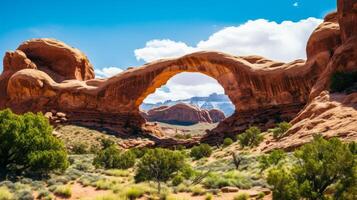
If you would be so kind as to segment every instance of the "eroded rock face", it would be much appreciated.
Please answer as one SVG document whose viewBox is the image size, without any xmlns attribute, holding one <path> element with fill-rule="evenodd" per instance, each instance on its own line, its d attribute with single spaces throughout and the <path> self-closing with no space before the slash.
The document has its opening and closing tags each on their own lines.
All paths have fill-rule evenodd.
<svg viewBox="0 0 357 200">
<path fill-rule="evenodd" d="M 357 70 L 357 31 L 356 0 L 338 0 L 338 13 L 329 14 L 324 21 L 312 34 L 307 45 L 307 61 L 299 60 L 288 63 L 280 63 L 257 56 L 251 56 L 239 57 L 217 52 L 198 52 L 174 59 L 159 60 L 140 67 L 131 68 L 113 77 L 106 79 L 94 79 L 93 68 L 83 53 L 59 41 L 47 39 L 37 39 L 28 41 L 22 44 L 15 53 L 6 53 L 4 60 L 4 71 L 0 77 L 0 108 L 10 107 L 17 112 L 36 111 L 46 112 L 52 109 L 65 113 L 68 122 L 100 127 L 108 127 L 120 133 L 130 133 L 138 131 L 145 121 L 140 115 L 139 106 L 147 96 L 163 85 L 173 76 L 182 72 L 200 72 L 216 79 L 222 86 L 236 108 L 235 114 L 221 122 L 216 129 L 212 130 L 203 140 L 210 141 L 215 137 L 215 141 L 224 138 L 224 134 L 236 134 L 252 125 L 257 125 L 263 129 L 273 126 L 276 121 L 290 121 L 294 124 L 287 137 L 296 138 L 302 132 L 310 134 L 321 129 L 319 123 L 337 133 L 345 129 L 338 124 L 343 124 L 343 119 L 354 123 L 355 115 L 351 114 L 335 119 L 333 116 L 329 118 L 322 114 L 329 111 L 334 112 L 354 112 L 356 108 L 356 102 L 348 100 L 352 96 L 336 98 L 334 94 L 328 94 L 329 98 L 324 94 L 328 93 L 331 75 L 337 71 L 352 71 Z M 319 115 L 327 122 L 316 123 Z M 326 110 L 319 104 L 334 105 Z M 348 134 L 354 134 L 354 126 L 350 126 Z"/>
<path fill-rule="evenodd" d="M 149 110 L 148 112 L 141 115 L 148 121 L 155 121 L 181 125 L 189 125 L 199 123 L 215 123 L 221 121 L 225 118 L 223 112 L 219 110 L 215 109 L 208 111 L 189 104 L 180 103 L 172 106 L 163 106 Z"/>
<path fill-rule="evenodd" d="M 51 76 L 51 78 L 58 82 L 65 80 L 73 79 L 82 80 L 88 80 L 94 78 L 94 72 L 93 67 L 85 55 L 80 51 L 67 45 L 62 42 L 52 39 L 34 39 L 25 42 L 19 46 L 17 51 L 22 51 L 26 56 L 30 60 L 37 65 L 37 69 L 41 70 L 45 72 Z"/>
</svg>

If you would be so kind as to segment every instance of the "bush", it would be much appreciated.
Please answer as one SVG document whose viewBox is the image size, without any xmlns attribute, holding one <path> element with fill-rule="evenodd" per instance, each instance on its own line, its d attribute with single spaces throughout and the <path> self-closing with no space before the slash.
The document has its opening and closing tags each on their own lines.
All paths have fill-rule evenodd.
<svg viewBox="0 0 357 200">
<path fill-rule="evenodd" d="M 54 196 L 47 190 L 43 190 L 39 191 L 39 192 L 37 196 L 37 199 L 46 200 L 50 200 L 54 199 Z"/>
<path fill-rule="evenodd" d="M 177 174 L 172 180 L 172 184 L 173 186 L 177 186 L 183 182 L 184 181 L 184 177 L 180 174 Z"/>
<path fill-rule="evenodd" d="M 341 199 L 346 194 L 350 194 L 350 191 L 354 191 L 357 186 L 356 159 L 351 152 L 348 146 L 336 138 L 331 139 L 328 141 L 324 139 L 320 136 L 316 135 L 311 143 L 303 146 L 298 150 L 294 154 L 298 162 L 293 165 L 291 170 L 277 168 L 270 171 L 268 175 L 268 183 L 273 185 L 273 199 L 296 199 L 299 195 L 303 198 L 310 199 L 326 199 L 325 194 L 329 187 L 334 186 L 335 190 L 328 193 L 332 193 L 335 199 Z"/>
<path fill-rule="evenodd" d="M 190 156 L 197 160 L 202 158 L 204 157 L 208 157 L 212 154 L 212 150 L 211 146 L 210 146 L 207 144 L 201 144 L 198 146 L 196 146 L 191 149 Z"/>
<path fill-rule="evenodd" d="M 137 187 L 130 187 L 130 188 L 126 190 L 126 195 L 125 193 L 126 198 L 129 198 L 127 199 L 132 200 L 142 197 L 144 193 L 144 191 Z"/>
<path fill-rule="evenodd" d="M 232 144 L 233 144 L 233 140 L 230 138 L 225 138 L 223 142 L 223 147 L 226 147 Z"/>
<path fill-rule="evenodd" d="M 87 145 L 83 143 L 76 143 L 78 144 L 74 144 L 72 149 L 72 153 L 77 154 L 85 154 L 89 153 L 89 149 Z"/>
<path fill-rule="evenodd" d="M 2 187 L 4 186 L 0 187 L 0 200 L 13 200 L 14 198 L 12 193 L 11 193 L 7 187 Z"/>
<path fill-rule="evenodd" d="M 234 198 L 234 200 L 248 200 L 249 199 L 249 195 L 246 193 L 241 193 L 237 194 Z"/>
<path fill-rule="evenodd" d="M 133 148 L 128 151 L 130 151 L 137 157 L 135 158 L 140 158 L 144 156 L 148 149 L 146 148 Z"/>
<path fill-rule="evenodd" d="M 357 72 L 336 72 L 332 75 L 331 79 L 330 90 L 333 92 L 341 92 L 345 91 L 349 89 L 352 89 L 356 87 L 355 85 L 357 82 Z"/>
<path fill-rule="evenodd" d="M 205 199 L 206 200 L 213 200 L 213 195 L 211 193 L 207 193 L 209 194 L 206 194 Z"/>
<path fill-rule="evenodd" d="M 258 146 L 263 139 L 263 136 L 261 135 L 261 131 L 258 127 L 252 126 L 254 127 L 251 127 L 241 134 L 237 136 L 237 140 L 238 139 L 240 144 L 243 148 L 247 146 L 249 147 Z"/>
<path fill-rule="evenodd" d="M 191 190 L 193 196 L 198 196 L 203 195 L 207 192 L 206 191 L 201 185 L 196 185 L 192 187 Z"/>
<path fill-rule="evenodd" d="M 276 128 L 272 129 L 273 137 L 275 139 L 279 139 L 284 136 L 285 132 L 289 129 L 290 129 L 292 125 L 290 123 L 286 122 L 282 122 L 277 124 Z"/>
<path fill-rule="evenodd" d="M 55 194 L 62 197 L 66 198 L 70 198 L 72 195 L 72 190 L 70 186 L 68 185 L 60 185 L 62 186 L 57 186 L 55 190 L 54 189 L 54 194 Z"/>
<path fill-rule="evenodd" d="M 260 157 L 259 162 L 260 163 L 259 168 L 261 168 L 261 170 L 265 170 L 266 169 L 272 165 L 276 165 L 282 160 L 286 157 L 286 153 L 282 150 L 278 149 L 280 150 L 273 150 L 268 156 L 264 155 Z"/>
<path fill-rule="evenodd" d="M 235 171 L 230 171 L 222 174 L 220 173 L 211 173 L 204 179 L 203 184 L 206 188 L 210 188 L 217 189 L 228 186 L 234 186 L 243 189 L 248 189 L 252 187 L 252 180 L 246 175 L 242 173 Z"/>
<path fill-rule="evenodd" d="M 8 109 L 0 112 L 0 171 L 7 172 L 23 173 L 30 172 L 42 174 L 46 174 L 55 170 L 65 170 L 68 166 L 67 153 L 63 143 L 52 134 L 52 128 L 47 119 L 40 112 L 39 114 L 27 113 L 23 115 L 17 115 L 13 113 Z"/>
<path fill-rule="evenodd" d="M 160 182 L 165 182 L 169 180 L 177 172 L 185 165 L 184 156 L 180 152 L 159 148 L 149 150 L 144 156 L 143 156 L 138 164 L 138 167 L 134 178 L 136 182 L 139 182 L 148 180 L 152 180 L 157 182 L 158 186 L 158 193 L 160 193 L 161 187 Z"/>
<path fill-rule="evenodd" d="M 27 190 L 23 190 L 21 191 L 16 194 L 16 199 L 21 200 L 34 200 L 34 198 L 31 191 Z"/>
<path fill-rule="evenodd" d="M 283 200 L 287 199 L 292 200 L 299 200 L 300 198 L 300 194 L 298 188 L 297 182 L 294 179 L 293 175 L 288 171 L 284 169 L 279 169 L 273 168 L 275 169 L 270 170 L 268 175 L 267 182 L 271 185 L 273 185 L 273 200 Z"/>
<path fill-rule="evenodd" d="M 94 159 L 93 164 L 97 167 L 103 167 L 107 169 L 114 169 L 112 168 L 121 169 L 127 169 L 134 166 L 136 157 L 135 158 L 135 154 L 131 151 L 127 151 L 123 152 L 113 145 L 109 147 L 102 150 L 98 153 Z"/>
</svg>

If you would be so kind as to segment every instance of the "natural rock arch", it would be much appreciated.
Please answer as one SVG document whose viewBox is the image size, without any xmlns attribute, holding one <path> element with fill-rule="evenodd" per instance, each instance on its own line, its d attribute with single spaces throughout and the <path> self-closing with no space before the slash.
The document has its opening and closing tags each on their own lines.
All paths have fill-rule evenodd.
<svg viewBox="0 0 357 200">
<path fill-rule="evenodd" d="M 338 0 L 338 13 L 329 14 L 324 21 L 314 32 L 309 39 L 307 47 L 307 61 L 299 60 L 288 63 L 275 62 L 258 56 L 239 57 L 217 52 L 198 52 L 178 58 L 158 61 L 127 70 L 113 77 L 106 79 L 93 79 L 93 67 L 83 53 L 59 41 L 48 39 L 37 39 L 28 41 L 14 52 L 7 52 L 4 58 L 4 70 L 0 77 L 0 108 L 10 108 L 19 113 L 30 111 L 55 112 L 62 112 L 67 113 L 67 122 L 100 127 L 108 127 L 120 133 L 130 133 L 138 128 L 145 122 L 139 113 L 139 106 L 145 96 L 164 83 L 173 75 L 185 71 L 191 71 L 200 72 L 215 78 L 224 88 L 237 110 L 233 115 L 220 123 L 218 127 L 201 140 L 206 141 L 215 141 L 230 134 L 235 134 L 250 125 L 257 125 L 263 128 L 271 126 L 279 116 L 282 120 L 289 120 L 295 117 L 293 121 L 294 125 L 287 133 L 294 136 L 294 140 L 300 139 L 298 133 L 303 131 L 305 135 L 311 135 L 317 123 L 328 122 L 325 116 L 320 116 L 327 108 L 319 106 L 319 101 L 329 101 L 328 88 L 331 74 L 338 70 L 345 71 L 352 71 L 356 69 L 356 13 L 353 9 L 357 6 L 356 0 Z M 356 133 L 352 122 L 356 121 L 355 99 L 353 95 L 348 96 L 348 100 L 336 100 L 332 108 L 339 108 L 342 104 L 345 109 L 338 114 L 346 114 L 333 122 L 338 125 L 343 120 L 350 119 L 352 125 L 347 129 L 340 126 L 331 126 L 325 123 L 324 127 L 330 128 L 329 132 Z M 54 61 L 46 55 L 47 50 L 52 50 L 57 56 Z M 32 45 L 41 51 L 26 51 L 27 48 L 31 49 Z M 42 62 L 33 58 L 41 58 Z M 56 66 L 61 63 L 66 65 Z"/>
</svg>

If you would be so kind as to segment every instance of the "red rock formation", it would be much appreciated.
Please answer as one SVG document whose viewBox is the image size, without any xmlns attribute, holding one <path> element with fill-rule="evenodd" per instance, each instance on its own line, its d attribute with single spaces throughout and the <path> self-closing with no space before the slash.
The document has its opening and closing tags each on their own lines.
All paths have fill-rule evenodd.
<svg viewBox="0 0 357 200">
<path fill-rule="evenodd" d="M 340 111 L 347 112 L 343 107 L 352 108 L 348 110 L 352 113 L 335 121 L 333 115 L 328 118 L 321 116 L 328 121 L 333 121 L 328 127 L 333 131 L 338 132 L 344 128 L 337 124 L 343 124 L 341 120 L 355 121 L 349 119 L 355 119 L 356 104 L 346 99 L 354 98 L 349 95 L 342 98 L 336 98 L 332 95 L 325 95 L 328 90 L 331 75 L 336 71 L 352 71 L 357 69 L 357 23 L 356 0 L 338 0 L 338 14 L 330 14 L 311 36 L 307 46 L 308 61 L 299 60 L 288 63 L 275 62 L 258 56 L 239 57 L 217 52 L 198 52 L 174 59 L 161 60 L 147 64 L 143 66 L 129 69 L 109 79 L 94 79 L 93 69 L 84 55 L 77 50 L 57 41 L 48 39 L 38 39 L 25 42 L 17 49 L 23 52 L 7 53 L 4 59 L 4 72 L 0 77 L 1 91 L 0 108 L 10 107 L 18 112 L 33 111 L 48 111 L 52 109 L 66 113 L 68 122 L 103 127 L 108 127 L 119 132 L 135 132 L 146 121 L 139 115 L 139 106 L 148 95 L 164 84 L 173 76 L 182 72 L 200 72 L 216 79 L 223 87 L 236 108 L 235 114 L 221 122 L 216 129 L 206 136 L 204 140 L 211 138 L 223 138 L 223 133 L 235 134 L 251 125 L 258 125 L 265 129 L 272 126 L 277 119 L 288 121 L 296 117 L 292 122 L 294 126 L 289 131 L 289 135 L 296 135 L 302 130 L 309 130 L 308 135 L 319 130 L 315 121 L 325 108 L 321 104 L 341 106 Z M 355 126 L 347 131 L 354 134 Z M 304 110 L 297 114 L 304 106 Z M 311 108 L 322 108 L 317 110 Z"/>
<path fill-rule="evenodd" d="M 212 123 L 215 123 L 223 121 L 225 118 L 225 114 L 220 110 L 216 109 L 212 109 L 208 111 L 211 119 L 212 119 Z"/>
<path fill-rule="evenodd" d="M 223 112 L 219 110 L 215 109 L 208 111 L 189 104 L 180 103 L 172 106 L 163 106 L 149 110 L 147 113 L 143 113 L 142 116 L 148 121 L 153 121 L 164 122 L 174 124 L 178 124 L 187 125 L 194 124 L 202 122 L 209 123 L 215 123 L 223 120 L 225 117 Z"/>
</svg>

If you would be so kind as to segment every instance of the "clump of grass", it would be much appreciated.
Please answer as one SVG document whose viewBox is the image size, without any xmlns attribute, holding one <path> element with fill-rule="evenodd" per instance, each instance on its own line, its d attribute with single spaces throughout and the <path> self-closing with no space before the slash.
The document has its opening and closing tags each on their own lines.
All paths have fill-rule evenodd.
<svg viewBox="0 0 357 200">
<path fill-rule="evenodd" d="M 101 179 L 97 181 L 95 185 L 97 189 L 106 190 L 108 190 L 112 188 L 116 183 L 116 181 L 112 180 L 105 179 Z"/>
<path fill-rule="evenodd" d="M 258 192 L 257 199 L 263 199 L 265 197 L 265 193 L 261 192 L 259 194 Z"/>
<path fill-rule="evenodd" d="M 116 169 L 108 169 L 110 170 L 106 170 L 105 169 L 104 174 L 111 176 L 122 177 L 127 177 L 131 174 L 130 173 L 128 170 Z"/>
<path fill-rule="evenodd" d="M 63 185 L 56 187 L 56 189 L 54 190 L 54 194 L 55 194 L 62 197 L 69 198 L 72 196 L 72 189 L 70 185 Z"/>
<path fill-rule="evenodd" d="M 103 196 L 96 197 L 95 200 L 117 200 L 120 198 L 118 196 L 112 193 L 108 194 L 107 194 Z"/>
<path fill-rule="evenodd" d="M 120 192 L 119 196 L 125 199 L 134 199 L 142 197 L 145 193 L 146 194 L 150 195 L 155 193 L 156 191 L 156 189 L 151 187 L 147 184 L 143 183 L 142 184 L 130 185 L 126 187 L 123 188 Z"/>
<path fill-rule="evenodd" d="M 4 186 L 1 186 L 0 189 L 0 200 L 13 200 L 14 198 L 13 194 L 12 194 L 8 188 Z"/>
<path fill-rule="evenodd" d="M 194 196 L 198 196 L 203 195 L 207 192 L 206 191 L 201 185 L 195 185 L 197 186 L 193 186 L 191 189 L 193 197 Z"/>
<path fill-rule="evenodd" d="M 39 192 L 37 196 L 37 199 L 46 200 L 50 200 L 54 199 L 54 196 L 47 190 L 43 190 L 39 191 Z"/>
<path fill-rule="evenodd" d="M 206 200 L 213 200 L 213 195 L 211 193 L 207 193 L 209 194 L 206 194 L 205 199 Z"/>
<path fill-rule="evenodd" d="M 208 177 L 207 176 L 203 182 L 203 185 L 207 188 L 221 188 L 227 186 L 234 186 L 243 189 L 248 189 L 252 187 L 252 181 L 249 177 L 248 175 L 235 171 L 230 171 L 222 174 L 220 173 L 211 173 Z"/>
<path fill-rule="evenodd" d="M 246 193 L 241 193 L 237 194 L 235 197 L 234 195 L 234 200 L 248 200 L 249 199 L 249 195 Z"/>
<path fill-rule="evenodd" d="M 21 200 L 33 200 L 34 198 L 31 191 L 29 190 L 23 190 L 19 192 L 17 192 L 16 197 L 16 199 Z"/>
</svg>

